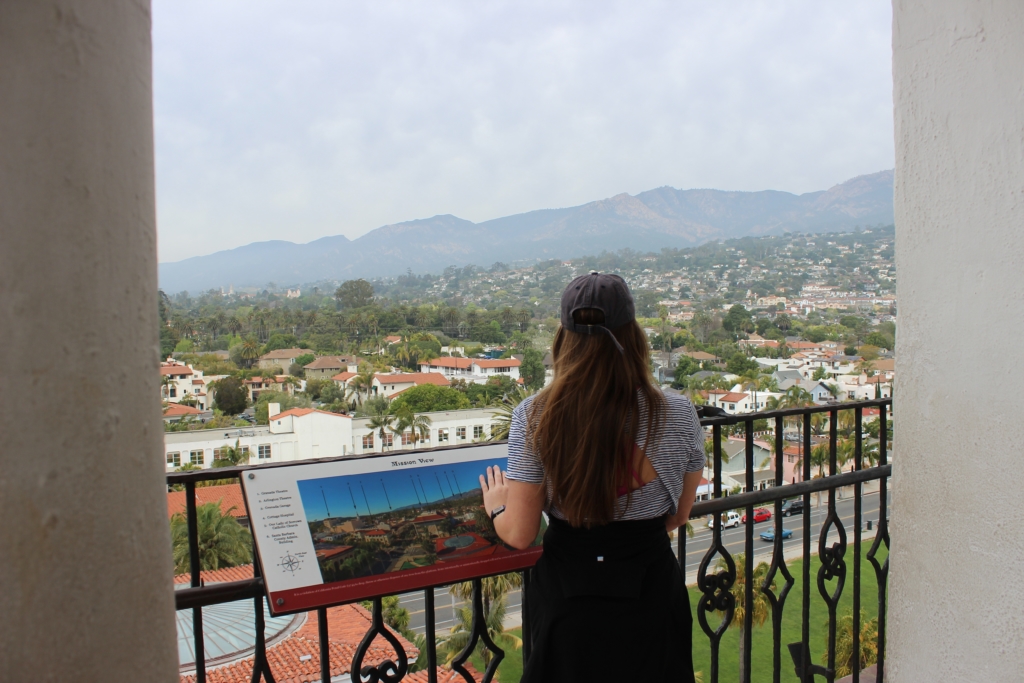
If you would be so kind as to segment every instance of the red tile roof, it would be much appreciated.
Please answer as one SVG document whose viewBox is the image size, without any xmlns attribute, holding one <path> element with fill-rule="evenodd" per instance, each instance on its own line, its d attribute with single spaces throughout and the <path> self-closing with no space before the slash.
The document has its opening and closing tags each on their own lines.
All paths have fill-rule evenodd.
<svg viewBox="0 0 1024 683">
<path fill-rule="evenodd" d="M 348 372 L 346 371 L 332 377 L 331 379 L 335 381 L 341 382 L 345 382 L 358 374 L 354 372 Z"/>
<path fill-rule="evenodd" d="M 189 375 L 193 374 L 193 370 L 187 366 L 183 365 L 161 365 L 160 370 L 160 375 Z"/>
<path fill-rule="evenodd" d="M 318 358 L 317 358 L 312 362 L 304 366 L 304 369 L 309 369 L 313 370 L 320 369 L 327 369 L 341 367 L 346 367 L 349 365 L 349 361 L 341 357 L 335 356 L 323 356 Z"/>
<path fill-rule="evenodd" d="M 300 417 L 314 413 L 318 413 L 335 417 L 349 418 L 352 417 L 346 414 L 334 413 L 328 411 L 318 410 L 310 408 L 292 408 L 277 414 L 268 419 L 276 420 L 282 417 L 291 416 L 296 417 Z"/>
<path fill-rule="evenodd" d="M 252 563 L 247 565 L 225 568 L 214 570 L 201 571 L 201 581 L 203 585 L 207 585 L 215 583 L 230 582 L 250 579 L 254 578 L 253 567 Z M 175 585 L 189 584 L 191 580 L 191 575 L 187 573 L 175 575 L 174 580 Z"/>
<path fill-rule="evenodd" d="M 522 364 L 519 360 L 512 358 L 505 359 L 494 359 L 492 360 L 476 359 L 472 363 L 482 368 L 509 367 L 518 367 Z"/>
<path fill-rule="evenodd" d="M 225 485 L 196 487 L 196 506 L 213 502 L 220 502 L 222 514 L 227 514 L 230 507 L 235 507 L 230 513 L 233 517 L 239 518 L 247 515 L 239 483 L 233 483 Z M 184 513 L 186 508 L 185 491 L 172 491 L 167 493 L 168 514 L 169 518 L 176 513 Z"/>
<path fill-rule="evenodd" d="M 745 400 L 749 398 L 747 394 L 743 393 L 735 392 L 729 392 L 717 399 L 720 402 L 729 402 L 733 403 L 738 402 Z"/>
<path fill-rule="evenodd" d="M 267 649 L 267 662 L 278 683 L 312 683 L 321 680 L 319 662 L 318 616 L 316 611 L 307 613 L 305 623 L 285 639 Z M 329 675 L 333 678 L 349 673 L 356 648 L 371 625 L 371 614 L 360 605 L 352 604 L 327 609 L 331 670 Z M 208 669 L 206 680 L 210 683 L 249 683 L 252 676 L 253 656 L 227 665 Z M 364 665 L 376 665 L 388 658 L 394 662 L 398 657 L 393 648 L 381 637 L 372 642 L 364 660 Z M 440 667 L 436 672 L 439 683 L 452 683 L 463 680 L 459 675 Z M 411 662 L 418 654 L 417 648 L 400 634 L 395 635 Z M 423 671 L 405 676 L 402 683 L 426 683 L 428 671 Z M 194 683 L 195 675 L 180 676 L 181 683 Z M 482 681 L 482 676 L 467 665 L 474 681 Z"/>
<path fill-rule="evenodd" d="M 163 409 L 163 417 L 193 416 L 201 414 L 204 411 L 187 405 L 176 403 L 168 403 Z"/>
<path fill-rule="evenodd" d="M 426 372 L 428 373 L 404 373 L 376 374 L 375 379 L 382 384 L 404 384 L 411 383 L 416 385 L 427 384 L 434 384 L 440 386 L 450 386 L 449 380 L 440 373 Z"/>
<path fill-rule="evenodd" d="M 462 369 L 468 369 L 474 361 L 472 359 L 451 357 L 443 357 L 441 358 L 437 358 L 427 362 L 420 363 L 420 365 L 428 365 L 432 367 L 442 367 Z"/>
</svg>

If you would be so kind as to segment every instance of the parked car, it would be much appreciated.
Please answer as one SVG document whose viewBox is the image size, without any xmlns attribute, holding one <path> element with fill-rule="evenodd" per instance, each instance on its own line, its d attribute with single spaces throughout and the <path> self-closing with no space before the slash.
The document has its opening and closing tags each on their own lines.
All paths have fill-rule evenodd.
<svg viewBox="0 0 1024 683">
<path fill-rule="evenodd" d="M 729 511 L 728 513 L 724 513 L 721 515 L 723 528 L 738 527 L 741 523 L 740 515 L 734 511 Z M 714 528 L 714 518 L 712 515 L 708 523 L 708 528 Z"/>
<path fill-rule="evenodd" d="M 773 542 L 775 539 L 775 533 L 774 529 L 769 529 L 759 534 L 761 539 L 767 542 Z M 793 534 L 792 530 L 783 528 L 781 534 L 783 540 L 791 538 Z"/>
<path fill-rule="evenodd" d="M 754 510 L 753 517 L 755 523 L 770 520 L 773 514 L 766 508 L 759 508 Z M 744 513 L 742 517 L 742 522 L 747 523 L 747 517 Z"/>
<path fill-rule="evenodd" d="M 804 512 L 804 502 L 802 498 L 797 498 L 786 501 L 781 508 L 781 516 L 786 517 L 794 514 L 798 514 Z"/>
</svg>

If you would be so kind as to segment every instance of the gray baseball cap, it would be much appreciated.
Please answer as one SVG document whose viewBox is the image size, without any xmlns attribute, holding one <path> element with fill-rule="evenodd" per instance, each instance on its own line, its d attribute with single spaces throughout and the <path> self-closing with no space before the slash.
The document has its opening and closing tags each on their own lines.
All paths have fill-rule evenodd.
<svg viewBox="0 0 1024 683">
<path fill-rule="evenodd" d="M 572 332 L 584 334 L 595 334 L 606 333 L 612 340 L 619 352 L 623 353 L 624 349 L 611 331 L 635 320 L 635 311 L 634 300 L 624 279 L 617 275 L 593 272 L 578 277 L 571 281 L 563 292 L 561 300 L 561 324 L 564 329 Z M 587 325 L 574 323 L 573 314 L 579 309 L 596 309 L 604 312 L 605 322 L 599 325 Z"/>
</svg>

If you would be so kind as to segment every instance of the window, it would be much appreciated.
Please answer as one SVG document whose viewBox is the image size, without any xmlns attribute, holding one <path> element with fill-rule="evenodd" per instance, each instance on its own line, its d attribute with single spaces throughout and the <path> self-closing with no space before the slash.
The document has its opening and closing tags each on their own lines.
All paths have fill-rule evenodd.
<svg viewBox="0 0 1024 683">
<path fill-rule="evenodd" d="M 464 425 L 456 428 L 456 436 L 458 440 L 462 441 L 466 440 L 467 429 Z"/>
<path fill-rule="evenodd" d="M 172 386 L 169 390 L 169 396 L 172 397 L 176 397 L 176 388 Z"/>
<path fill-rule="evenodd" d="M 492 437 L 497 433 L 500 432 L 500 426 L 495 424 L 491 424 L 490 427 L 490 432 L 489 432 Z"/>
<path fill-rule="evenodd" d="M 413 443 L 413 433 L 410 431 L 406 431 L 401 434 L 401 444 L 404 446 Z"/>
<path fill-rule="evenodd" d="M 446 428 L 439 428 L 438 431 L 438 442 L 441 443 L 449 441 L 449 430 Z"/>
<path fill-rule="evenodd" d="M 393 447 L 393 434 L 389 433 L 385 433 L 382 440 L 382 447 Z"/>
<path fill-rule="evenodd" d="M 374 449 L 374 436 L 372 433 L 362 437 L 362 449 Z"/>
<path fill-rule="evenodd" d="M 473 435 L 474 439 L 481 439 L 483 436 L 483 429 L 484 429 L 482 425 L 474 425 Z"/>
<path fill-rule="evenodd" d="M 190 452 L 189 463 L 196 465 L 203 465 L 204 456 L 204 450 L 194 450 Z"/>
<path fill-rule="evenodd" d="M 250 456 L 250 447 L 248 446 L 241 446 L 241 451 L 244 460 L 248 460 Z"/>
<path fill-rule="evenodd" d="M 267 459 L 271 458 L 272 451 L 271 448 L 271 444 L 262 444 L 258 446 L 258 459 Z"/>
<path fill-rule="evenodd" d="M 225 459 L 227 452 L 227 447 L 218 448 L 213 450 L 213 457 L 214 461 L 221 460 Z"/>
<path fill-rule="evenodd" d="M 166 456 L 167 465 L 177 467 L 181 465 L 180 452 L 168 452 Z"/>
</svg>

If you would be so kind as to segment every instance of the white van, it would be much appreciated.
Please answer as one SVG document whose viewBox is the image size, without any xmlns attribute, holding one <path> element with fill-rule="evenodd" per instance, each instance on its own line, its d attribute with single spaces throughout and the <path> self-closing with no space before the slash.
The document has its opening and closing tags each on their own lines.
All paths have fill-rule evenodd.
<svg viewBox="0 0 1024 683">
<path fill-rule="evenodd" d="M 741 523 L 741 517 L 736 511 L 730 511 L 721 515 L 723 528 L 739 527 Z M 709 529 L 713 529 L 714 525 L 714 517 L 711 516 L 707 525 Z"/>
</svg>

